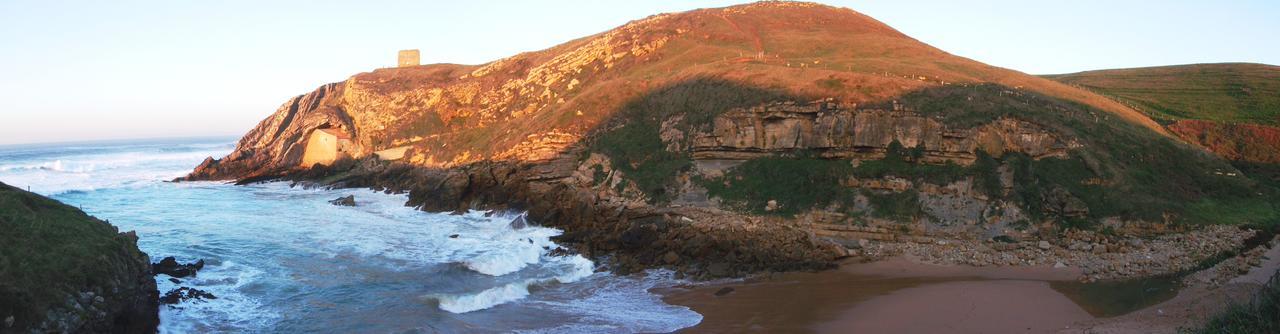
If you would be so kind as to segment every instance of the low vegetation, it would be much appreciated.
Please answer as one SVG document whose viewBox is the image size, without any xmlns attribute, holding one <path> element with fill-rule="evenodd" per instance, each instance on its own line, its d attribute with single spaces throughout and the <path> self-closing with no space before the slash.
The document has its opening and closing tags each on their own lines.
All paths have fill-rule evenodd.
<svg viewBox="0 0 1280 334">
<path fill-rule="evenodd" d="M 711 123 L 715 116 L 731 108 L 746 107 L 776 100 L 794 99 L 776 91 L 752 88 L 717 79 L 696 79 L 655 91 L 627 103 L 605 127 L 589 144 L 589 149 L 594 152 L 600 152 L 610 157 L 612 166 L 621 171 L 654 202 L 664 202 L 670 200 L 668 188 L 671 180 L 680 172 L 688 169 L 692 162 L 687 152 L 679 150 L 667 150 L 667 145 L 662 141 L 660 133 L 663 122 L 676 118 L 681 119 L 676 126 L 683 129 L 703 127 Z"/>
<path fill-rule="evenodd" d="M 0 314 L 11 315 L 23 322 L 43 316 L 31 313 L 63 301 L 65 295 L 78 292 L 75 287 L 112 286 L 106 281 L 118 277 L 112 271 L 110 257 L 124 249 L 139 252 L 109 224 L 86 215 L 80 210 L 53 200 L 0 183 Z M 137 252 L 130 257 L 141 256 Z"/>
<path fill-rule="evenodd" d="M 1250 302 L 1231 305 L 1226 310 L 1207 321 L 1204 326 L 1198 329 L 1182 331 L 1186 333 L 1207 334 L 1249 334 L 1276 333 L 1280 332 L 1280 275 L 1273 275 L 1269 281 L 1257 293 Z"/>
<path fill-rule="evenodd" d="M 1034 220 L 1057 220 L 1064 226 L 1092 229 L 1101 218 L 1116 217 L 1157 222 L 1167 221 L 1197 224 L 1267 224 L 1278 219 L 1271 186 L 1246 177 L 1224 160 L 1088 106 L 1002 86 L 985 84 L 968 86 L 954 85 L 917 91 L 898 98 L 905 106 L 956 128 L 979 126 L 1002 118 L 1015 118 L 1042 125 L 1083 145 L 1064 158 L 1033 158 L 1023 154 L 1007 153 L 997 157 L 980 152 L 977 161 L 970 166 L 925 164 L 916 162 L 925 153 L 919 148 L 905 148 L 895 143 L 887 150 L 885 159 L 864 161 L 855 166 L 851 161 L 826 159 L 801 151 L 750 160 L 727 171 L 725 177 L 699 180 L 711 196 L 720 198 L 731 208 L 759 214 L 793 215 L 817 208 L 838 207 L 857 215 L 858 197 L 865 197 L 873 216 L 906 220 L 923 215 L 916 192 L 873 191 L 843 186 L 849 178 L 882 178 L 891 176 L 938 185 L 969 179 L 985 194 L 1019 203 Z M 752 89 L 716 81 L 698 81 L 690 84 L 672 87 L 629 104 L 610 130 L 602 132 L 591 143 L 590 150 L 607 154 L 632 182 L 657 202 L 668 200 L 676 175 L 692 166 L 688 153 L 663 142 L 659 133 L 663 122 L 677 119 L 682 130 L 707 126 L 716 115 L 732 108 L 751 106 L 769 101 L 798 100 L 775 92 Z M 1049 194 L 1063 191 L 1088 206 L 1087 216 L 1068 218 L 1046 206 Z M 1002 164 L 1012 171 L 1013 190 L 1005 194 L 997 174 Z"/>
<path fill-rule="evenodd" d="M 1166 122 L 1187 119 L 1232 123 L 1240 122 L 1275 126 L 1280 124 L 1280 67 L 1260 64 L 1229 63 L 1225 64 L 1205 64 L 1106 70 L 1047 76 L 1051 79 L 1086 88 L 1137 107 L 1156 119 Z"/>
</svg>

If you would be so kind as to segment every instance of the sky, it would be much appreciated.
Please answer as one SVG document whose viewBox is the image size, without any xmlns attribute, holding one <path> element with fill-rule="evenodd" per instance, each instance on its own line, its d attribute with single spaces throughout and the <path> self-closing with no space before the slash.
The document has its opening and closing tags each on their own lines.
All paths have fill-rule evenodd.
<svg viewBox="0 0 1280 334">
<path fill-rule="evenodd" d="M 480 64 L 525 51 L 539 50 L 658 13 L 731 5 L 742 1 L 607 0 L 523 1 L 57 1 L 0 0 L 0 144 L 168 137 L 239 136 L 276 110 L 288 98 L 375 68 L 394 66 L 397 49 L 421 49 L 423 63 Z M 1063 73 L 1097 69 L 1211 62 L 1248 62 L 1280 64 L 1280 1 L 1118 0 L 1038 1 L 989 0 L 975 3 L 946 0 L 830 0 L 823 3 L 858 10 L 939 49 L 990 64 L 1034 74 Z"/>
</svg>

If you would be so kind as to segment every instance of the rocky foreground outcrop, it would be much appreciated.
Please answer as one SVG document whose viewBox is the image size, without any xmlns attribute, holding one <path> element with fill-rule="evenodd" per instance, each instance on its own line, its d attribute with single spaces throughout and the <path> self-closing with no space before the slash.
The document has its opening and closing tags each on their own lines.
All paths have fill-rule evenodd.
<svg viewBox="0 0 1280 334">
<path fill-rule="evenodd" d="M 324 186 L 347 187 L 369 187 L 387 191 L 408 193 L 409 205 L 428 211 L 456 212 L 474 209 L 527 211 L 529 221 L 566 230 L 556 240 L 583 254 L 597 259 L 608 258 L 616 271 L 625 273 L 660 267 L 672 268 L 681 274 L 702 278 L 730 277 L 765 271 L 809 270 L 831 268 L 836 259 L 846 256 L 845 248 L 815 237 L 807 230 L 785 219 L 744 216 L 712 208 L 655 206 L 611 194 L 608 187 L 593 187 L 593 170 L 581 165 L 569 154 L 558 159 L 536 164 L 488 162 L 447 169 L 431 169 L 369 160 L 350 169 L 316 168 L 288 177 L 302 183 L 316 185 L 314 180 L 325 179 Z"/>
<path fill-rule="evenodd" d="M 0 183 L 0 305 L 0 333 L 155 333 L 158 322 L 158 293 L 148 256 L 137 248 L 137 236 L 132 232 L 121 233 L 108 223 L 89 216 L 77 209 L 47 198 Z"/>
</svg>

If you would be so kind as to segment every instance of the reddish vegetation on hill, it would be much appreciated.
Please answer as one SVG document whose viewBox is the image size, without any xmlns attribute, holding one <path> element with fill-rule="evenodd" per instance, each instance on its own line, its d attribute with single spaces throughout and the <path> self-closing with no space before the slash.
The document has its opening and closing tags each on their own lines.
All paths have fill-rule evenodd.
<svg viewBox="0 0 1280 334">
<path fill-rule="evenodd" d="M 1206 148 L 1227 159 L 1259 163 L 1280 163 L 1280 128 L 1253 124 L 1229 124 L 1198 120 L 1183 120 L 1169 125 L 1169 130 L 1181 138 L 1195 144 Z"/>
</svg>

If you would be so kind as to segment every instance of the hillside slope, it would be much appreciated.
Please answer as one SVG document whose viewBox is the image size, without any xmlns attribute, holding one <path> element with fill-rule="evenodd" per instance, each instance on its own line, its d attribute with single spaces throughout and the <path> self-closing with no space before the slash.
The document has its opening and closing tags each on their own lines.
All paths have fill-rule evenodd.
<svg viewBox="0 0 1280 334">
<path fill-rule="evenodd" d="M 0 183 L 0 322 L 0 332 L 154 333 L 158 322 L 158 295 L 148 256 L 136 247 L 137 237 L 132 233 L 119 233 L 115 227 L 62 203 Z"/>
<path fill-rule="evenodd" d="M 748 5 L 657 15 L 630 23 L 618 28 L 540 51 L 524 53 L 479 66 L 445 64 L 383 69 L 361 74 L 292 99 L 248 134 L 227 161 L 254 161 L 254 173 L 297 165 L 303 153 L 298 144 L 316 127 L 337 127 L 354 137 L 353 153 L 359 156 L 387 148 L 410 146 L 416 150 L 409 159 L 421 165 L 450 166 L 489 159 L 536 159 L 569 146 L 629 102 L 649 92 L 700 78 L 715 78 L 745 86 L 779 90 L 804 98 L 830 98 L 851 103 L 881 101 L 912 91 L 945 84 L 992 83 L 1029 90 L 1093 106 L 1160 132 L 1158 125 L 1135 111 L 1101 96 L 1044 79 L 954 56 L 915 40 L 875 20 L 851 10 L 806 3 L 760 3 Z"/>
<path fill-rule="evenodd" d="M 1105 70 L 1045 76 L 1054 80 L 1092 90 L 1133 106 L 1167 125 L 1170 132 L 1187 141 L 1207 148 L 1228 159 L 1253 163 L 1280 164 L 1280 119 L 1280 67 L 1261 64 L 1237 63 L 1222 63 Z"/>
<path fill-rule="evenodd" d="M 594 36 L 477 66 L 447 64 L 375 70 L 294 98 L 248 133 L 228 157 L 205 160 L 186 180 L 237 179 L 245 182 L 284 177 L 338 186 L 371 187 L 410 193 L 410 204 L 430 211 L 481 208 L 525 208 L 535 221 L 564 228 L 568 239 L 586 253 L 619 254 L 619 262 L 731 273 L 704 259 L 728 259 L 730 267 L 744 270 L 793 269 L 798 259 L 814 259 L 812 268 L 841 255 L 811 236 L 899 241 L 944 237 L 970 240 L 1055 238 L 1067 229 L 1098 229 L 1120 234 L 1184 229 L 1200 224 L 1262 224 L 1276 219 L 1271 197 L 1224 160 L 1172 139 L 1158 123 L 1121 103 L 1079 88 L 950 55 L 852 10 L 807 3 L 761 3 L 652 16 Z M 314 166 L 301 166 L 311 134 L 324 127 L 351 139 L 337 147 L 351 158 Z M 765 247 L 745 248 L 736 239 L 783 237 L 783 242 L 752 242 Z M 386 154 L 396 162 L 379 161 L 373 153 L 389 148 L 405 154 Z"/>
</svg>

